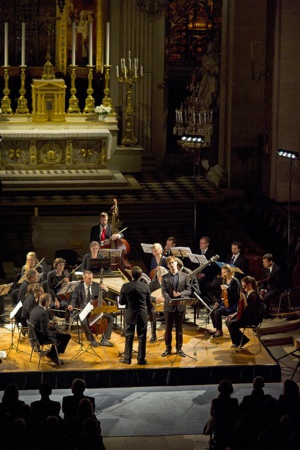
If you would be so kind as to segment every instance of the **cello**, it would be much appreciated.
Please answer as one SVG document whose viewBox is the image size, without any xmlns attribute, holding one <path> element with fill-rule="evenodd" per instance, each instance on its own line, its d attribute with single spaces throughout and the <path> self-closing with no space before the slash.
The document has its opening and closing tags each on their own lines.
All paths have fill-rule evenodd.
<svg viewBox="0 0 300 450">
<path fill-rule="evenodd" d="M 131 269 L 131 265 L 128 260 L 127 257 L 130 251 L 130 246 L 128 242 L 123 238 L 116 239 L 114 240 L 110 238 L 109 244 L 102 245 L 101 248 L 105 248 L 116 249 L 121 250 L 121 261 L 120 268 L 124 270 L 127 269 Z M 114 199 L 114 201 L 110 211 L 111 211 L 112 215 L 111 226 L 112 224 L 112 235 L 116 233 L 116 221 L 118 217 L 119 209 L 118 211 L 117 199 Z M 118 263 L 114 262 L 114 266 L 116 267 Z"/>
<path fill-rule="evenodd" d="M 93 304 L 94 309 L 88 317 L 88 321 L 89 327 L 91 332 L 97 336 L 102 334 L 106 331 L 108 324 L 107 319 L 103 317 L 103 313 L 96 310 L 108 304 L 103 300 L 103 291 L 101 285 L 103 282 L 103 275 L 104 269 L 102 268 L 100 272 L 100 276 L 99 293 L 98 298 L 91 300 L 92 306 Z"/>
</svg>

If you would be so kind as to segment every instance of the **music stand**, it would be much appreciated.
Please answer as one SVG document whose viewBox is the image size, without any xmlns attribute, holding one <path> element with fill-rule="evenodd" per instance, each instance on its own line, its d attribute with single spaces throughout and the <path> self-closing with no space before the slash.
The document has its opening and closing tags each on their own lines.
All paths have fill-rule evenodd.
<svg viewBox="0 0 300 450">
<path fill-rule="evenodd" d="M 19 301 L 13 310 L 10 312 L 9 317 L 12 322 L 11 335 L 11 343 L 8 349 L 8 354 L 11 350 L 15 350 L 25 354 L 29 354 L 28 353 L 18 349 L 18 345 L 17 347 L 14 343 L 14 334 L 16 323 L 15 317 L 17 313 L 22 307 L 23 305 L 21 301 Z"/>
<path fill-rule="evenodd" d="M 8 283 L 10 284 L 6 284 L 0 285 L 0 296 L 2 296 L 7 295 L 11 288 L 12 288 L 13 284 L 14 283 Z M 6 316 L 6 314 L 1 314 L 0 317 Z"/>
<path fill-rule="evenodd" d="M 192 253 L 190 248 L 188 247 L 171 247 L 171 251 L 173 256 L 182 258 L 187 257 Z"/>
<path fill-rule="evenodd" d="M 206 255 L 200 255 L 194 254 L 190 253 L 192 254 L 187 255 L 191 261 L 192 262 L 197 264 L 202 265 L 208 262 L 205 256 Z"/>
<path fill-rule="evenodd" d="M 91 345 L 91 341 L 88 346 L 84 346 L 82 342 L 80 342 L 80 347 L 76 354 L 72 359 L 76 359 L 83 355 L 84 353 L 88 353 L 98 357 L 99 358 L 103 361 L 102 357 L 99 355 Z M 88 302 L 84 309 L 80 312 L 78 316 L 81 323 L 86 319 L 88 315 L 94 308 L 93 304 L 90 302 Z M 98 320 L 98 316 L 96 320 Z"/>
<path fill-rule="evenodd" d="M 192 305 L 198 302 L 198 300 L 194 298 L 188 298 L 190 297 L 186 298 L 175 298 L 170 300 L 169 304 L 172 306 L 181 306 Z M 193 360 L 197 361 L 197 358 L 191 356 L 185 353 L 183 355 Z M 172 362 L 171 360 L 172 367 L 176 361 L 177 357 L 178 357 L 178 353 L 176 353 L 176 356 L 174 360 Z"/>
<path fill-rule="evenodd" d="M 82 282 L 80 280 L 76 280 L 76 281 L 67 282 L 62 285 L 57 293 L 58 296 L 63 295 L 65 295 L 73 293 L 74 289 Z M 79 331 L 78 333 L 78 340 L 80 344 L 80 340 Z M 78 315 L 72 317 L 74 318 L 76 318 L 76 320 Z M 78 328 L 78 319 L 77 321 L 77 330 Z M 69 326 L 71 326 L 71 323 L 69 323 Z M 67 326 L 67 321 L 66 324 Z"/>
<path fill-rule="evenodd" d="M 101 270 L 107 271 L 110 269 L 111 263 L 111 258 L 107 257 L 103 257 L 105 258 L 91 258 L 90 261 L 90 269 L 92 272 L 96 272 L 101 273 Z"/>
</svg>

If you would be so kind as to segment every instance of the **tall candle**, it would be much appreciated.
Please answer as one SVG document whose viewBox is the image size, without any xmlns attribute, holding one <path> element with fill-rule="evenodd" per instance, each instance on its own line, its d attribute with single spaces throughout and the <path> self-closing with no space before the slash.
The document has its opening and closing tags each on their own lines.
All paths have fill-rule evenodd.
<svg viewBox="0 0 300 450">
<path fill-rule="evenodd" d="M 8 66 L 8 22 L 5 22 L 4 25 L 4 66 Z"/>
<path fill-rule="evenodd" d="M 74 20 L 72 23 L 72 65 L 75 66 L 76 62 L 76 28 L 76 24 Z"/>
<path fill-rule="evenodd" d="M 91 21 L 89 24 L 89 65 L 92 66 L 93 64 L 93 24 Z"/>
<path fill-rule="evenodd" d="M 120 67 L 116 66 L 116 74 L 119 79 L 119 68 Z"/>
<path fill-rule="evenodd" d="M 132 67 L 131 64 L 131 51 L 129 51 L 128 54 L 128 63 L 129 69 L 130 71 Z"/>
<path fill-rule="evenodd" d="M 109 66 L 110 54 L 110 22 L 107 22 L 106 25 L 106 65 Z"/>
<path fill-rule="evenodd" d="M 25 50 L 26 36 L 26 25 L 23 21 L 22 24 L 22 31 L 21 48 L 21 66 L 25 66 Z"/>
</svg>

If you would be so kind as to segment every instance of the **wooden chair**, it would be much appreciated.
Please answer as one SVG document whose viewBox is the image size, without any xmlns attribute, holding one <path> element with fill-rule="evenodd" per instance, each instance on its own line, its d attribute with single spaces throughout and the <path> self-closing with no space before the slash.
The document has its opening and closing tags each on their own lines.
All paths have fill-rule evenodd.
<svg viewBox="0 0 300 450">
<path fill-rule="evenodd" d="M 43 344 L 38 341 L 34 326 L 28 319 L 27 322 L 31 347 L 30 362 L 32 359 L 33 352 L 36 352 L 38 356 L 38 369 L 39 369 L 42 355 L 43 356 L 45 356 L 45 352 L 44 347 L 47 346 L 49 351 L 52 345 L 54 346 L 57 357 L 57 359 L 59 363 L 60 366 L 62 364 L 61 363 L 58 352 L 56 343 L 50 340 L 43 343 Z"/>
</svg>

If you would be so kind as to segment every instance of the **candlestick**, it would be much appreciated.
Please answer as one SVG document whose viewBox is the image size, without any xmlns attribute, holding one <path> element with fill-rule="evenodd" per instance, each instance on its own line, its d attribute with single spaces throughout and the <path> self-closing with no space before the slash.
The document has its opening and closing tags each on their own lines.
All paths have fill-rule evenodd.
<svg viewBox="0 0 300 450">
<path fill-rule="evenodd" d="M 110 52 L 110 24 L 108 21 L 106 24 L 106 66 L 109 66 Z"/>
<path fill-rule="evenodd" d="M 72 23 L 72 66 L 75 66 L 76 64 L 76 24 L 74 20 Z"/>
<path fill-rule="evenodd" d="M 7 67 L 8 65 L 8 22 L 5 22 L 4 25 L 4 66 Z"/>
<path fill-rule="evenodd" d="M 22 25 L 22 31 L 21 48 L 21 66 L 25 66 L 25 54 L 26 36 L 26 23 L 23 22 Z"/>
<path fill-rule="evenodd" d="M 89 24 L 89 66 L 92 66 L 93 64 L 93 24 L 91 21 Z"/>
</svg>

